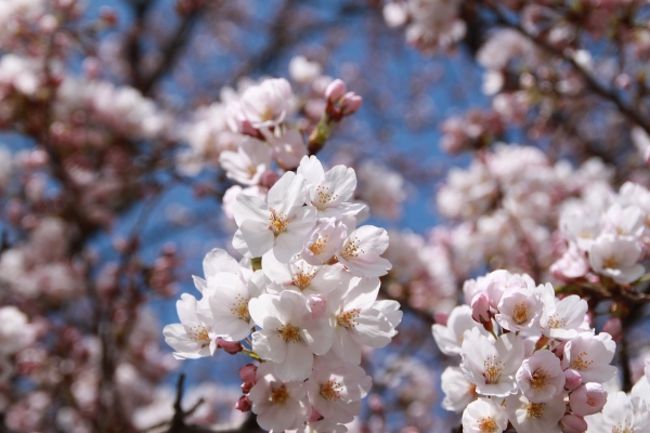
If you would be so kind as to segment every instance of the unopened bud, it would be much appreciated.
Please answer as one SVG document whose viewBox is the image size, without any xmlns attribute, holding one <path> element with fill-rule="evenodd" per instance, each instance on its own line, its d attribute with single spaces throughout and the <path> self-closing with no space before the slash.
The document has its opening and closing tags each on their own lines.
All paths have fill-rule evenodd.
<svg viewBox="0 0 650 433">
<path fill-rule="evenodd" d="M 569 397 L 569 403 L 572 410 L 576 415 L 584 416 L 593 414 L 599 412 L 605 404 L 607 400 L 607 392 L 600 383 L 590 382 L 579 387 L 572 392 Z"/>
<path fill-rule="evenodd" d="M 239 373 L 240 378 L 243 382 L 255 384 L 256 378 L 257 366 L 251 363 L 249 363 L 240 368 Z"/>
<path fill-rule="evenodd" d="M 581 374 L 577 371 L 573 369 L 568 369 L 564 371 L 565 377 L 565 389 L 571 391 L 575 389 L 582 384 L 582 378 Z"/>
<path fill-rule="evenodd" d="M 236 341 L 228 341 L 218 337 L 217 342 L 217 347 L 223 349 L 226 353 L 233 354 L 238 353 L 242 351 L 242 346 L 240 342 Z"/>
<path fill-rule="evenodd" d="M 358 111 L 362 104 L 362 97 L 358 95 L 351 92 L 348 92 L 344 97 L 341 106 L 343 115 L 350 115 Z"/>
<path fill-rule="evenodd" d="M 241 396 L 237 402 L 235 406 L 236 409 L 242 412 L 246 412 L 250 411 L 252 406 L 251 402 L 248 398 L 247 396 Z"/>
<path fill-rule="evenodd" d="M 347 90 L 346 84 L 340 79 L 336 79 L 328 85 L 326 90 L 325 95 L 328 101 L 332 103 L 336 102 L 342 98 L 345 94 Z"/>
<path fill-rule="evenodd" d="M 480 323 L 486 322 L 490 320 L 490 300 L 488 294 L 483 291 L 475 296 L 472 300 L 471 305 L 472 315 L 472 319 Z"/>
<path fill-rule="evenodd" d="M 561 418 L 560 423 L 561 428 L 564 433 L 584 433 L 587 429 L 587 424 L 585 420 L 581 417 L 573 414 L 567 414 Z"/>
</svg>

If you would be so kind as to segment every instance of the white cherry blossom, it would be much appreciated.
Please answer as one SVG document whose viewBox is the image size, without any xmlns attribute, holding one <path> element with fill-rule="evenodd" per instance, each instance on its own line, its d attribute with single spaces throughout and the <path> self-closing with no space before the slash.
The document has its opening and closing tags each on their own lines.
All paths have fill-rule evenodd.
<svg viewBox="0 0 650 433">
<path fill-rule="evenodd" d="M 204 261 L 207 272 L 207 280 L 203 283 L 198 280 L 200 284 L 205 284 L 202 292 L 210 308 L 212 322 L 212 328 L 217 335 L 227 340 L 236 341 L 246 338 L 250 333 L 253 324 L 248 309 L 250 299 L 261 294 L 266 282 L 261 271 L 254 272 L 247 268 L 242 266 L 238 263 L 224 251 L 216 249 L 209 253 Z"/>
<path fill-rule="evenodd" d="M 462 420 L 463 432 L 470 433 L 502 433 L 507 427 L 508 423 L 508 419 L 505 413 L 501 407 L 491 399 L 479 398 L 469 404 L 463 413 Z"/>
<path fill-rule="evenodd" d="M 559 398 L 549 400 L 548 402 L 538 403 L 532 402 L 522 395 L 514 395 L 506 399 L 506 408 L 508 415 L 510 421 L 517 432 L 530 433 L 560 433 L 561 431 L 558 423 L 565 413 L 565 405 L 564 400 Z"/>
<path fill-rule="evenodd" d="M 548 284 L 540 288 L 544 305 L 542 314 L 540 320 L 540 324 L 545 335 L 552 338 L 565 339 L 573 338 L 578 335 L 579 331 L 583 325 L 588 308 L 587 302 L 576 295 L 570 295 L 562 299 L 556 299 L 553 287 Z"/>
<path fill-rule="evenodd" d="M 609 365 L 613 358 L 615 353 L 616 345 L 612 339 L 611 335 L 605 332 L 595 335 L 588 333 L 584 333 L 568 341 L 564 347 L 564 353 L 563 366 L 578 371 L 581 375 L 584 382 L 605 382 L 612 378 L 616 373 L 616 367 Z"/>
<path fill-rule="evenodd" d="M 271 253 L 267 253 L 262 258 L 262 267 L 263 271 L 266 275 L 275 285 L 269 288 L 270 291 L 294 290 L 299 292 L 306 296 L 321 296 L 325 295 L 338 287 L 345 285 L 349 282 L 350 278 L 344 271 L 342 265 L 338 264 L 334 265 L 314 266 L 308 263 L 299 256 L 295 256 L 293 260 L 288 263 L 282 263 Z"/>
<path fill-rule="evenodd" d="M 342 248 L 337 252 L 336 256 L 339 262 L 346 266 L 350 273 L 359 277 L 377 277 L 385 275 L 391 268 L 390 261 L 380 256 L 385 252 L 389 245 L 388 234 L 386 230 L 372 225 L 364 225 L 353 231 L 349 235 L 344 242 Z"/>
<path fill-rule="evenodd" d="M 447 410 L 459 413 L 463 411 L 467 405 L 477 398 L 476 385 L 469 381 L 463 372 L 459 367 L 450 367 L 445 368 L 441 376 L 441 387 L 445 396 L 442 402 L 442 406 Z"/>
<path fill-rule="evenodd" d="M 260 257 L 271 249 L 279 261 L 288 262 L 292 256 L 300 251 L 316 223 L 314 210 L 303 206 L 304 202 L 303 177 L 292 172 L 286 172 L 268 192 L 266 202 L 253 196 L 242 194 L 237 195 L 237 205 L 233 207 L 233 215 L 238 227 L 239 238 L 244 243 L 253 257 Z M 240 245 L 233 242 L 235 248 Z"/>
<path fill-rule="evenodd" d="M 349 215 L 354 216 L 363 211 L 365 205 L 358 202 L 351 202 L 357 185 L 356 175 L 354 169 L 340 165 L 335 166 L 326 172 L 319 160 L 314 156 L 304 156 L 296 172 L 305 178 L 307 193 L 307 203 L 317 210 L 320 217 Z"/>
<path fill-rule="evenodd" d="M 324 357 L 318 357 L 314 364 L 314 370 L 306 386 L 310 403 L 315 410 L 331 422 L 344 423 L 351 422 L 360 410 L 360 400 L 367 395 L 371 386 L 371 379 L 361 367 L 343 362 L 330 353 Z"/>
<path fill-rule="evenodd" d="M 344 361 L 355 364 L 359 364 L 361 359 L 361 352 L 363 345 L 377 348 L 386 346 L 397 332 L 395 328 L 401 320 L 403 314 L 398 309 L 399 305 L 394 301 L 388 301 L 381 303 L 376 301 L 380 283 L 377 278 L 353 278 L 348 288 L 342 288 L 330 293 L 327 299 L 327 305 L 334 323 L 333 351 Z"/>
<path fill-rule="evenodd" d="M 517 383 L 519 387 L 528 400 L 535 403 L 546 402 L 558 397 L 563 391 L 565 380 L 565 376 L 561 366 L 560 359 L 549 350 L 541 350 L 534 352 L 532 356 L 524 360 L 516 375 Z"/>
<path fill-rule="evenodd" d="M 308 412 L 306 393 L 306 388 L 302 382 L 284 382 L 274 375 L 272 365 L 264 364 L 257 369 L 257 379 L 248 396 L 252 403 L 252 410 L 257 416 L 257 422 L 264 429 L 275 431 L 280 431 L 300 428 L 306 420 Z"/>
<path fill-rule="evenodd" d="M 273 364 L 275 373 L 279 379 L 287 381 L 307 379 L 311 373 L 313 362 L 313 354 L 322 355 L 328 352 L 332 344 L 332 328 L 329 324 L 328 318 L 313 318 L 304 296 L 294 291 L 283 291 L 277 295 L 265 294 L 253 299 L 249 302 L 249 312 L 256 325 L 262 329 L 253 333 L 253 350 L 266 360 Z"/>
<path fill-rule="evenodd" d="M 500 397 L 506 397 L 516 391 L 515 373 L 520 367 L 524 357 L 524 342 L 513 333 L 501 335 L 496 341 L 491 337 L 486 336 L 480 333 L 476 327 L 466 333 L 461 348 L 462 361 L 460 366 L 471 382 L 475 384 L 477 392 L 484 395 Z"/>
<path fill-rule="evenodd" d="M 602 235 L 593 242 L 589 250 L 589 262 L 592 268 L 598 273 L 609 277 L 618 283 L 625 284 L 631 283 L 643 275 L 645 268 L 639 262 L 642 257 L 642 250 L 636 241 L 623 238 L 606 235 Z"/>
<path fill-rule="evenodd" d="M 270 169 L 272 154 L 271 150 L 267 144 L 261 141 L 247 137 L 239 143 L 236 151 L 225 151 L 220 154 L 219 163 L 226 172 L 227 177 L 241 184 L 248 185 L 257 185 L 265 172 Z"/>
<path fill-rule="evenodd" d="M 167 343 L 174 349 L 174 357 L 178 359 L 190 359 L 203 357 L 213 355 L 216 349 L 216 339 L 217 335 L 211 327 L 211 322 L 209 308 L 205 303 L 200 303 L 190 294 L 184 293 L 176 304 L 178 315 L 181 323 L 167 325 L 163 330 L 163 334 Z"/>
<path fill-rule="evenodd" d="M 322 265 L 332 261 L 336 253 L 342 246 L 347 236 L 347 226 L 334 218 L 321 218 L 318 224 L 312 233 L 301 253 L 303 259 L 307 262 L 313 265 Z"/>
<path fill-rule="evenodd" d="M 241 114 L 244 120 L 248 121 L 255 128 L 265 128 L 277 126 L 284 121 L 293 109 L 293 94 L 289 82 L 284 79 L 280 78 L 278 79 L 267 79 L 256 85 L 248 87 L 241 96 L 240 104 Z"/>
<path fill-rule="evenodd" d="M 432 333 L 438 347 L 444 354 L 451 356 L 455 355 L 459 355 L 463 352 L 461 348 L 463 341 L 465 332 L 472 329 L 476 329 L 478 324 L 472 318 L 472 312 L 469 306 L 465 305 L 461 305 L 454 308 L 449 315 L 446 325 L 436 324 L 432 325 Z"/>
</svg>

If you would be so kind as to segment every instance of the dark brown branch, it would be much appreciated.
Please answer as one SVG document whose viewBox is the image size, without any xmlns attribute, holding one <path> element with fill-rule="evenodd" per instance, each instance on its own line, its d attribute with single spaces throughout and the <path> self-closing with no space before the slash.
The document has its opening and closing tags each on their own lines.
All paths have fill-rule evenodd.
<svg viewBox="0 0 650 433">
<path fill-rule="evenodd" d="M 169 427 L 166 433 L 261 433 L 263 432 L 257 424 L 254 416 L 251 412 L 248 417 L 240 426 L 226 429 L 212 429 L 192 424 L 187 424 L 186 420 L 196 409 L 201 402 L 198 403 L 190 409 L 186 411 L 182 409 L 182 402 L 184 391 L 185 375 L 180 373 L 176 386 L 176 396 L 174 404 L 174 415 L 172 419 L 169 423 Z"/>
</svg>

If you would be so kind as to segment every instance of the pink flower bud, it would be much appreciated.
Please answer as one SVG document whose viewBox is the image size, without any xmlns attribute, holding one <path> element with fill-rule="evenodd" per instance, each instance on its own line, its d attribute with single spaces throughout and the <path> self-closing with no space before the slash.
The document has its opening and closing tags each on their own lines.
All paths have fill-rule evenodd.
<svg viewBox="0 0 650 433">
<path fill-rule="evenodd" d="M 568 369 L 564 371 L 565 377 L 565 389 L 571 391 L 575 389 L 582 384 L 582 378 L 581 374 L 577 371 L 573 369 Z"/>
<path fill-rule="evenodd" d="M 482 292 L 473 297 L 471 304 L 472 314 L 472 318 L 476 321 L 482 323 L 488 321 L 490 318 L 490 300 L 488 295 L 486 292 Z"/>
<path fill-rule="evenodd" d="M 248 394 L 254 385 L 253 383 L 249 382 L 245 382 L 240 385 L 240 388 L 243 394 Z"/>
<path fill-rule="evenodd" d="M 256 380 L 257 366 L 251 363 L 248 363 L 240 368 L 239 373 L 240 379 L 244 382 L 255 384 Z"/>
<path fill-rule="evenodd" d="M 438 324 L 445 326 L 447 325 L 447 323 L 449 315 L 448 313 L 441 312 L 437 312 L 433 315 L 435 323 Z"/>
<path fill-rule="evenodd" d="M 241 396 L 239 400 L 237 402 L 235 406 L 236 409 L 242 412 L 246 412 L 251 410 L 252 404 L 250 400 L 249 400 L 247 396 Z"/>
<path fill-rule="evenodd" d="M 228 341 L 218 337 L 217 342 L 217 346 L 218 348 L 222 348 L 225 352 L 231 354 L 235 354 L 241 352 L 242 348 L 242 346 L 240 342 L 234 341 L 236 342 L 230 341 Z"/>
<path fill-rule="evenodd" d="M 270 170 L 266 170 L 262 175 L 260 179 L 260 185 L 262 186 L 270 189 L 275 183 L 279 178 L 279 175 L 275 172 Z"/>
<path fill-rule="evenodd" d="M 363 101 L 362 97 L 351 92 L 348 92 L 344 97 L 343 101 L 341 105 L 343 115 L 349 115 L 355 113 L 361 106 Z"/>
<path fill-rule="evenodd" d="M 581 417 L 573 414 L 567 414 L 561 418 L 560 423 L 561 428 L 564 433 L 584 433 L 587 429 L 587 424 L 585 420 Z"/>
<path fill-rule="evenodd" d="M 621 340 L 622 332 L 622 327 L 621 320 L 616 317 L 612 317 L 604 324 L 603 331 L 609 333 L 615 341 Z"/>
<path fill-rule="evenodd" d="M 330 83 L 327 87 L 325 93 L 326 99 L 327 97 L 328 102 L 332 103 L 336 102 L 340 99 L 345 95 L 347 89 L 346 85 L 341 79 L 336 79 Z"/>
<path fill-rule="evenodd" d="M 601 384 L 594 382 L 589 382 L 579 387 L 572 392 L 569 397 L 569 404 L 574 414 L 584 416 L 593 414 L 601 410 L 607 401 L 607 393 Z"/>
</svg>

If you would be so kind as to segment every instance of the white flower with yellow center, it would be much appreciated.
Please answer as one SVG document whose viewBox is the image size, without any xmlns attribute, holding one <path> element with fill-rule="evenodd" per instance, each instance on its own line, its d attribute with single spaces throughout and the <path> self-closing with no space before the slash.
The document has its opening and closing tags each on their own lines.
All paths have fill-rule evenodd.
<svg viewBox="0 0 650 433">
<path fill-rule="evenodd" d="M 241 265 L 225 251 L 220 249 L 214 249 L 204 258 L 204 267 L 206 274 L 206 281 L 195 276 L 195 282 L 201 291 L 210 308 L 212 322 L 212 328 L 218 336 L 230 341 L 238 341 L 247 337 L 250 333 L 253 324 L 248 309 L 250 299 L 261 294 L 263 289 L 267 284 L 261 271 L 253 272 L 248 268 Z"/>
<path fill-rule="evenodd" d="M 512 332 L 518 332 L 523 335 L 530 336 L 538 336 L 542 333 L 539 324 L 539 319 L 542 312 L 542 302 L 535 290 L 510 289 L 506 291 L 502 296 L 498 304 L 498 312 L 495 317 L 500 326 Z"/>
<path fill-rule="evenodd" d="M 313 354 L 322 355 L 328 352 L 332 344 L 332 328 L 327 317 L 314 318 L 310 312 L 306 297 L 294 291 L 287 290 L 276 295 L 270 294 L 264 294 L 249 301 L 249 310 L 251 317 L 260 330 L 253 333 L 252 338 L 254 351 L 265 360 L 274 365 L 274 372 L 279 379 L 286 381 L 307 379 L 311 374 L 313 362 Z"/>
<path fill-rule="evenodd" d="M 582 377 L 583 382 L 595 382 L 604 383 L 613 377 L 617 371 L 616 367 L 610 364 L 614 356 L 616 348 L 616 344 L 612 339 L 611 335 L 605 332 L 602 332 L 597 335 L 593 335 L 589 333 L 585 333 L 567 342 L 564 348 L 564 353 L 563 366 L 578 371 Z"/>
<path fill-rule="evenodd" d="M 565 381 L 565 376 L 561 366 L 560 359 L 549 350 L 538 350 L 531 357 L 525 360 L 517 372 L 516 377 L 517 383 L 520 389 L 529 400 L 533 402 L 545 402 L 557 397 L 563 392 Z"/>
<path fill-rule="evenodd" d="M 273 366 L 268 363 L 264 363 L 257 369 L 257 379 L 248 396 L 252 404 L 252 410 L 257 416 L 257 422 L 264 429 L 278 432 L 302 427 L 307 417 L 308 412 L 305 385 L 301 382 L 285 382 L 279 379 L 273 372 Z"/>
<path fill-rule="evenodd" d="M 548 283 L 538 288 L 542 297 L 542 301 L 544 305 L 540 319 L 540 325 L 544 335 L 551 338 L 567 340 L 576 337 L 583 329 L 585 322 L 585 318 L 588 308 L 587 302 L 576 295 L 570 295 L 561 299 L 556 298 L 554 288 Z"/>
<path fill-rule="evenodd" d="M 190 359 L 203 357 L 212 355 L 216 349 L 216 334 L 211 326 L 211 319 L 208 306 L 204 302 L 199 302 L 191 295 L 184 293 L 176 303 L 178 315 L 181 323 L 171 324 L 164 326 L 163 333 L 165 340 L 174 350 L 173 356 L 178 359 Z"/>
<path fill-rule="evenodd" d="M 265 172 L 270 169 L 272 154 L 271 150 L 267 144 L 259 140 L 247 137 L 238 144 L 236 151 L 227 150 L 220 154 L 219 162 L 221 166 L 226 172 L 227 177 L 241 184 L 248 185 L 257 185 Z"/>
<path fill-rule="evenodd" d="M 336 253 L 342 246 L 344 241 L 347 236 L 347 227 L 342 223 L 334 218 L 321 218 L 318 224 L 307 241 L 301 253 L 303 259 L 307 262 L 313 265 L 321 265 L 326 264 L 332 261 Z"/>
<path fill-rule="evenodd" d="M 361 352 L 363 345 L 377 348 L 386 346 L 397 332 L 395 328 L 400 323 L 402 316 L 398 302 L 385 300 L 377 301 L 380 283 L 378 278 L 352 278 L 349 287 L 335 290 L 327 296 L 327 306 L 334 324 L 333 351 L 343 361 L 355 364 L 359 364 L 361 360 Z"/>
<path fill-rule="evenodd" d="M 293 110 L 294 104 L 294 96 L 290 84 L 286 79 L 280 78 L 273 78 L 264 80 L 258 84 L 248 87 L 243 93 L 239 102 L 240 113 L 244 120 L 249 122 L 253 128 L 268 128 L 277 126 L 282 123 Z"/>
<path fill-rule="evenodd" d="M 301 293 L 306 296 L 320 296 L 325 295 L 338 287 L 343 285 L 349 282 L 350 278 L 344 271 L 342 265 L 313 266 L 308 263 L 297 256 L 287 264 L 279 262 L 272 253 L 266 253 L 262 259 L 262 268 L 268 279 L 275 284 L 268 287 L 268 291 L 273 292 L 287 290 L 293 290 Z"/>
<path fill-rule="evenodd" d="M 357 185 L 357 179 L 354 169 L 340 165 L 335 166 L 326 172 L 319 160 L 314 156 L 304 156 L 296 172 L 306 179 L 307 203 L 317 210 L 319 217 L 333 217 L 350 216 L 354 217 L 364 212 L 366 208 L 364 204 L 351 201 Z"/>
<path fill-rule="evenodd" d="M 522 433 L 561 433 L 559 422 L 565 413 L 566 405 L 563 398 L 558 398 L 542 403 L 536 403 L 529 400 L 523 395 L 514 395 L 506 399 L 506 410 L 510 421 L 516 431 Z"/>
<path fill-rule="evenodd" d="M 478 328 L 466 332 L 461 348 L 462 361 L 460 366 L 470 381 L 476 385 L 476 389 L 479 394 L 500 397 L 505 397 L 515 392 L 516 388 L 515 379 L 515 373 L 521 365 L 524 357 L 524 340 L 512 333 L 502 335 L 496 340 L 490 336 L 482 335 Z"/>
<path fill-rule="evenodd" d="M 306 384 L 307 392 L 311 406 L 320 414 L 329 420 L 338 423 L 346 423 L 352 421 L 359 411 L 360 407 L 360 400 L 365 397 L 370 389 L 372 383 L 371 379 L 361 367 L 343 362 L 331 353 L 315 360 L 313 373 Z"/>
<path fill-rule="evenodd" d="M 508 424 L 508 419 L 503 409 L 493 400 L 485 398 L 480 398 L 468 404 L 462 415 L 462 425 L 464 433 L 500 433 L 504 431 Z"/>
<path fill-rule="evenodd" d="M 642 276 L 645 271 L 644 267 L 640 262 L 643 256 L 643 252 L 637 241 L 633 239 L 623 238 L 605 234 L 598 237 L 589 248 L 589 262 L 593 270 L 598 273 L 608 277 L 621 284 L 628 284 L 636 280 Z"/>
<path fill-rule="evenodd" d="M 349 271 L 352 274 L 359 277 L 379 277 L 385 275 L 391 268 L 391 263 L 386 259 L 380 256 L 387 250 L 389 243 L 388 232 L 384 229 L 370 225 L 364 225 L 353 231 L 346 239 L 343 244 L 341 249 L 337 252 L 336 257 Z"/>
<path fill-rule="evenodd" d="M 233 241 L 233 246 L 240 251 L 248 252 L 254 257 L 260 257 L 268 251 L 272 250 L 278 260 L 287 263 L 291 257 L 302 249 L 316 222 L 315 212 L 311 208 L 304 206 L 305 199 L 302 176 L 287 171 L 268 192 L 266 201 L 250 195 L 239 194 L 232 210 L 238 230 Z"/>
</svg>

